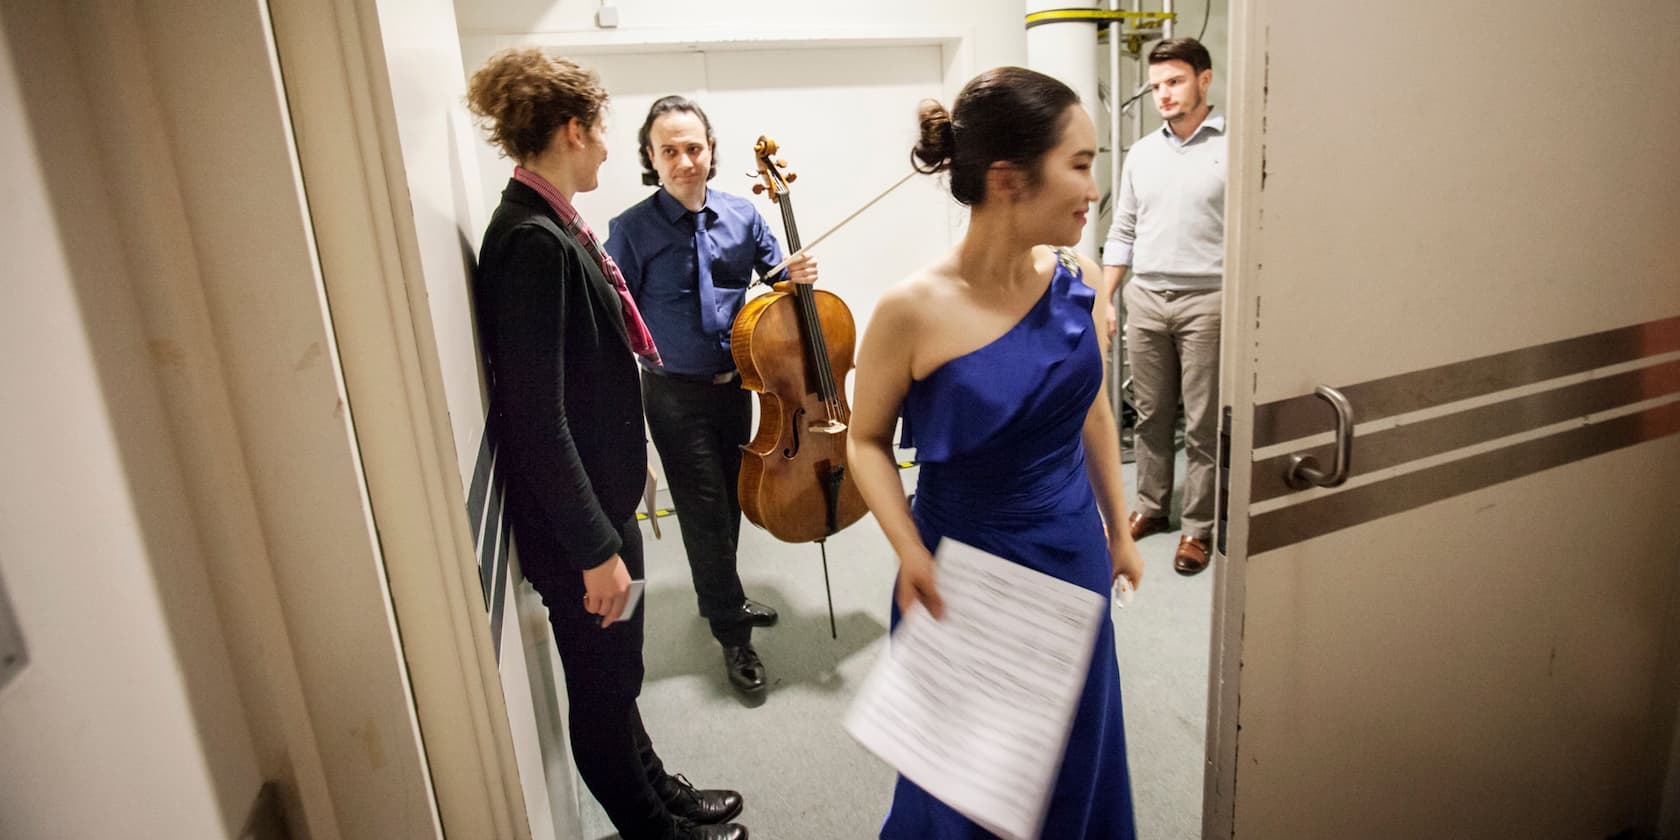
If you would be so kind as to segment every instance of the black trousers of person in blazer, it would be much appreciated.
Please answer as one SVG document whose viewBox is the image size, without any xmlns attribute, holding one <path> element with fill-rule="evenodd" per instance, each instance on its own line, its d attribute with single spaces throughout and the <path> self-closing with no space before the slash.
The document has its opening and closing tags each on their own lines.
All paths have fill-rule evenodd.
<svg viewBox="0 0 1680 840">
<path fill-rule="evenodd" d="M 644 672 L 642 649 L 645 634 L 642 608 L 631 619 L 600 628 L 600 616 L 588 613 L 583 606 L 585 590 L 581 574 L 565 570 L 525 573 L 546 604 L 564 672 L 568 705 L 568 724 L 573 754 L 582 778 L 625 839 L 662 836 L 669 819 L 663 801 L 656 795 L 651 782 L 664 777 L 664 770 L 644 726 L 637 703 Z M 633 580 L 645 578 L 640 523 L 633 515 L 619 527 L 623 544 L 619 552 Z"/>
<path fill-rule="evenodd" d="M 656 789 L 668 781 L 636 706 L 643 679 L 643 612 L 605 628 L 584 607 L 584 571 L 620 556 L 633 580 L 644 576 L 641 536 L 634 514 L 646 477 L 646 450 L 638 370 L 626 338 L 620 299 L 587 250 L 565 231 L 545 199 L 525 185 L 511 180 L 486 232 L 474 283 L 475 309 L 491 392 L 491 427 L 498 444 L 497 465 L 507 480 L 505 507 L 522 569 L 547 604 L 568 691 L 568 726 L 579 775 L 626 840 L 665 837 L 672 819 Z"/>
</svg>

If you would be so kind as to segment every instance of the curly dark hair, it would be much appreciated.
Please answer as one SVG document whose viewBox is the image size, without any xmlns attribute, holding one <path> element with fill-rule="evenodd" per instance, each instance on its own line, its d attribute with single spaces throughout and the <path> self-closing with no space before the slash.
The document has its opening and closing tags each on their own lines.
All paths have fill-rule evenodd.
<svg viewBox="0 0 1680 840">
<path fill-rule="evenodd" d="M 923 100 L 918 112 L 919 140 L 912 150 L 912 165 L 927 175 L 949 170 L 951 195 L 962 205 L 973 206 L 985 201 L 987 171 L 995 161 L 1014 163 L 1026 171 L 1029 187 L 1038 184 L 1042 159 L 1058 144 L 1068 107 L 1080 102 L 1076 93 L 1063 82 L 1042 73 L 1019 67 L 999 67 L 982 73 L 964 86 L 951 112 L 935 100 Z"/>
<path fill-rule="evenodd" d="M 536 48 L 503 50 L 490 58 L 468 81 L 467 105 L 502 154 L 517 161 L 527 161 L 546 151 L 555 133 L 575 119 L 590 127 L 598 123 L 609 97 L 596 74 L 565 58 L 553 57 Z"/>
<path fill-rule="evenodd" d="M 718 165 L 715 135 L 708 117 L 698 104 L 688 98 L 677 95 L 669 95 L 660 98 L 652 104 L 638 133 L 638 154 L 643 168 L 642 181 L 645 186 L 657 186 L 660 180 L 649 154 L 651 128 L 658 118 L 672 112 L 686 112 L 694 115 L 700 120 L 704 128 L 708 145 L 711 149 L 711 165 L 706 180 L 714 178 L 718 171 Z"/>
</svg>

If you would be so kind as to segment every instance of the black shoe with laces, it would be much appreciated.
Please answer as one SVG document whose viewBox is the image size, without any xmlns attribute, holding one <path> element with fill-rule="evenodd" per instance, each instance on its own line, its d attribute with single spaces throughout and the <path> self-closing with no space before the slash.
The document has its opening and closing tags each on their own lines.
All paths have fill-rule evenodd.
<svg viewBox="0 0 1680 840">
<path fill-rule="evenodd" d="M 673 816 L 671 831 L 667 836 L 668 840 L 748 840 L 749 834 L 747 829 L 742 825 L 731 823 L 720 825 L 701 825 L 682 817 Z"/>
<path fill-rule="evenodd" d="M 764 691 L 766 687 L 766 669 L 752 645 L 750 643 L 736 646 L 724 645 L 723 652 L 727 675 L 731 683 L 738 689 L 747 693 L 754 694 Z"/>
<path fill-rule="evenodd" d="M 775 609 L 769 606 L 753 600 L 749 598 L 744 601 L 741 613 L 743 622 L 758 627 L 769 627 L 775 625 L 779 619 L 779 615 Z"/>
<path fill-rule="evenodd" d="M 674 815 L 702 825 L 711 825 L 724 823 L 741 813 L 743 806 L 743 799 L 740 793 L 731 790 L 717 789 L 697 789 L 682 775 L 666 775 L 664 782 L 654 786 L 664 802 L 668 811 Z"/>
</svg>

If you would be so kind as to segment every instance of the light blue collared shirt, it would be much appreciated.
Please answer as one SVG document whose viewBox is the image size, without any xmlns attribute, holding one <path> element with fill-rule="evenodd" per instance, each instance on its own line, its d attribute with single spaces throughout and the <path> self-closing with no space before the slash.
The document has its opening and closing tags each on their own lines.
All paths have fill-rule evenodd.
<svg viewBox="0 0 1680 840">
<path fill-rule="evenodd" d="M 1206 132 L 1214 132 L 1223 135 L 1225 131 L 1225 118 L 1221 115 L 1213 115 L 1210 110 L 1209 114 L 1192 133 L 1189 138 L 1181 140 L 1171 129 L 1169 124 L 1163 123 L 1160 130 L 1168 142 L 1176 148 L 1182 148 L 1196 142 Z"/>
</svg>

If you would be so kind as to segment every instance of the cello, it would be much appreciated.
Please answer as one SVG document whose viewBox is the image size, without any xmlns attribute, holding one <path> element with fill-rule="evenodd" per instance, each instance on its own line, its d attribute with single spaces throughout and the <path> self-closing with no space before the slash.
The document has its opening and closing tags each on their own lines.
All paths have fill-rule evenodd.
<svg viewBox="0 0 1680 840">
<path fill-rule="evenodd" d="M 861 518 L 868 509 L 846 468 L 847 425 L 851 415 L 843 384 L 852 366 L 857 333 L 851 312 L 837 294 L 782 280 L 772 292 L 747 301 L 731 328 L 732 352 L 743 387 L 759 393 L 760 423 L 755 436 L 744 446 L 738 486 L 741 509 L 748 520 L 785 542 L 821 542 Z M 762 135 L 754 147 L 760 181 L 753 186 L 754 194 L 767 193 L 780 210 L 790 254 L 801 249 L 788 186 L 797 176 L 785 171 L 786 162 L 774 158 L 779 146 Z"/>
</svg>

